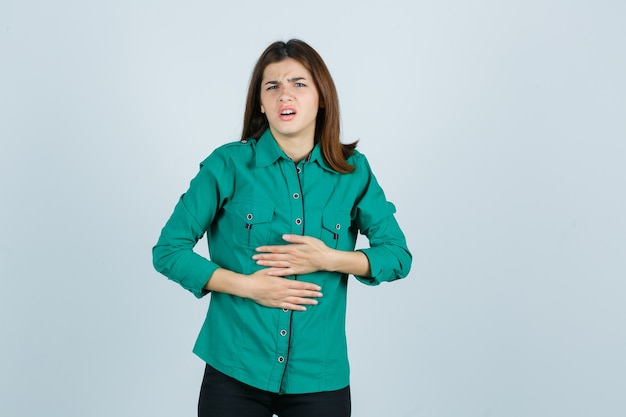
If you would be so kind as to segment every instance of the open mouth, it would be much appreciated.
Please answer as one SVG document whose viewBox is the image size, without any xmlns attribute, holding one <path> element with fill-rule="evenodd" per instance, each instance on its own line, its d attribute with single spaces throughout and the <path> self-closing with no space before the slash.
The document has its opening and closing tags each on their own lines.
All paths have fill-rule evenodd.
<svg viewBox="0 0 626 417">
<path fill-rule="evenodd" d="M 283 121 L 289 121 L 295 118 L 296 114 L 296 110 L 292 108 L 281 108 L 279 112 L 279 118 Z"/>
</svg>

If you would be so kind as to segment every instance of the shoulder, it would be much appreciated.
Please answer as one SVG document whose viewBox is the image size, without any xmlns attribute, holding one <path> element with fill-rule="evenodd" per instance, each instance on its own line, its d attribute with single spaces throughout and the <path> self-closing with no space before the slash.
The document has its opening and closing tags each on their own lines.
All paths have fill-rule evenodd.
<svg viewBox="0 0 626 417">
<path fill-rule="evenodd" d="M 362 176 L 367 176 L 371 175 L 371 170 L 369 162 L 366 156 L 358 150 L 354 149 L 352 156 L 348 157 L 347 162 L 352 165 L 356 168 L 353 174 L 358 174 Z"/>
<path fill-rule="evenodd" d="M 227 143 L 220 146 L 213 150 L 211 154 L 200 163 L 200 167 L 211 166 L 217 164 L 223 164 L 229 161 L 241 162 L 242 161 L 248 161 L 254 155 L 254 148 L 257 140 L 251 139 Z"/>
</svg>

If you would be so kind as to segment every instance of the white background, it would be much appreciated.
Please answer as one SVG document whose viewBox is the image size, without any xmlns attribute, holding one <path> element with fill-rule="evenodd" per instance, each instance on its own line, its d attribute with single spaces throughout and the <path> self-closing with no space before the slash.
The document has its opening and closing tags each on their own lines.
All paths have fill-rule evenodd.
<svg viewBox="0 0 626 417">
<path fill-rule="evenodd" d="M 0 338 L 0 416 L 193 416 L 204 364 L 190 352 L 209 300 L 198 300 L 151 269 L 151 248 L 176 201 L 197 171 L 198 163 L 216 147 L 239 137 L 247 85 L 254 61 L 270 42 L 299 36 L 324 56 L 340 92 L 344 141 L 359 139 L 404 228 L 415 262 L 408 279 L 371 289 L 351 280 L 348 322 L 354 417 L 626 416 L 626 7 L 623 1 L 496 0 L 263 2 L 259 1 L 1 1 L 0 6 Z"/>
</svg>

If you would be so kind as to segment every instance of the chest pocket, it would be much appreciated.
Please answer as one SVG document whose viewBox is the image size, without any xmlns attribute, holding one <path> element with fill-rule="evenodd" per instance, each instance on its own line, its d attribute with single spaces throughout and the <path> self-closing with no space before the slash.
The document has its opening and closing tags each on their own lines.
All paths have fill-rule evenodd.
<svg viewBox="0 0 626 417">
<path fill-rule="evenodd" d="M 351 220 L 350 213 L 346 211 L 331 211 L 322 213 L 322 229 L 320 239 L 329 247 L 335 249 L 346 249 L 350 247 L 349 231 L 351 224 Z"/>
<path fill-rule="evenodd" d="M 232 202 L 224 207 L 229 228 L 232 232 L 235 243 L 247 247 L 254 248 L 268 243 L 271 232 L 271 225 L 275 208 L 271 206 L 250 202 Z"/>
</svg>

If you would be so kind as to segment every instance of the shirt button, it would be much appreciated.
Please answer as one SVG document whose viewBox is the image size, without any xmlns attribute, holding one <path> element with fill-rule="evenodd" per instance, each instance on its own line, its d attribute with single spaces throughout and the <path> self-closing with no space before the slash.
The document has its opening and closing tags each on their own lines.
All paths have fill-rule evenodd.
<svg viewBox="0 0 626 417">
<path fill-rule="evenodd" d="M 297 193 L 295 193 L 291 196 L 295 199 L 299 199 L 300 195 Z"/>
<path fill-rule="evenodd" d="M 286 313 L 289 312 L 289 309 L 283 308 L 282 311 Z"/>
<path fill-rule="evenodd" d="M 285 330 L 281 330 L 280 333 L 280 335 L 284 337 L 285 336 L 287 335 L 287 331 Z"/>
<path fill-rule="evenodd" d="M 336 224 L 335 228 L 337 229 L 335 230 L 340 230 L 341 229 L 341 225 L 340 224 Z"/>
<path fill-rule="evenodd" d="M 301 172 L 301 168 L 299 167 L 295 168 L 297 169 L 297 173 L 300 174 Z"/>
<path fill-rule="evenodd" d="M 248 215 L 247 213 L 246 219 L 248 220 L 252 220 L 254 216 L 250 213 Z"/>
<path fill-rule="evenodd" d="M 302 222 L 303 221 L 299 218 L 298 217 L 295 221 L 295 222 L 296 225 L 300 225 Z"/>
<path fill-rule="evenodd" d="M 283 363 L 285 360 L 286 359 L 282 356 L 280 356 L 279 355 L 278 360 L 279 363 Z"/>
</svg>

